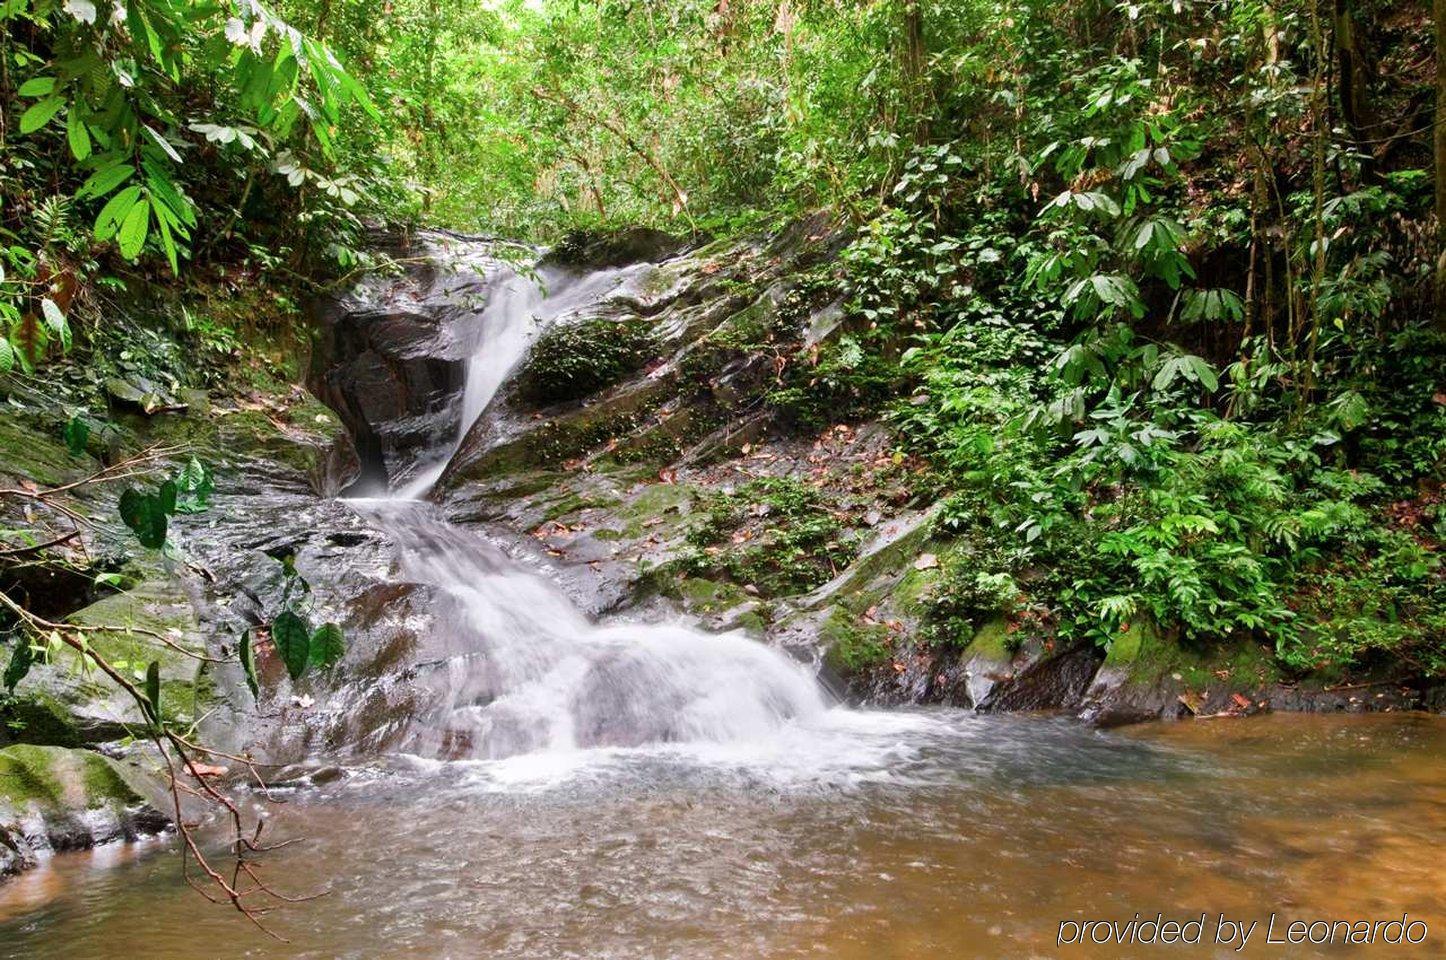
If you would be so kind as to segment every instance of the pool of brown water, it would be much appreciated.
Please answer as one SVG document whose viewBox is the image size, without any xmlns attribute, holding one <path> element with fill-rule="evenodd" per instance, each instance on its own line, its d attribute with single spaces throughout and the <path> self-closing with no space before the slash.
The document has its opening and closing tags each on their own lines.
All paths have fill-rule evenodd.
<svg viewBox="0 0 1446 960">
<path fill-rule="evenodd" d="M 267 918 L 280 943 L 186 888 L 169 842 L 60 857 L 0 889 L 0 958 L 130 958 L 634 958 L 894 960 L 1059 957 L 1438 957 L 1446 955 L 1446 719 L 1414 715 L 1331 717 L 1281 715 L 1096 731 L 1056 717 L 978 717 L 965 713 L 832 711 L 825 721 L 764 743 L 588 752 L 449 764 L 403 757 L 356 770 L 344 782 L 297 794 L 270 809 L 276 834 L 306 841 L 266 856 L 265 875 L 289 893 L 331 892 L 316 901 L 287 905 Z M 1422 945 L 1343 946 L 1265 943 L 1272 913 L 1278 940 L 1294 920 L 1420 920 L 1428 932 Z M 1060 943 L 1062 922 L 1129 919 L 1205 919 L 1200 944 Z M 1219 915 L 1260 924 L 1243 952 L 1213 942 Z"/>
</svg>

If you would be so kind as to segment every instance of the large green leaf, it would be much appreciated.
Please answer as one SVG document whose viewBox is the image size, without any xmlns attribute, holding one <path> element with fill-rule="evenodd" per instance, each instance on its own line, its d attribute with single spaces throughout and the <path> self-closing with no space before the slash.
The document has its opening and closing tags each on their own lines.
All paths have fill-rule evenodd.
<svg viewBox="0 0 1446 960">
<path fill-rule="evenodd" d="M 135 174 L 135 167 L 128 163 L 118 162 L 101 168 L 89 177 L 77 192 L 77 197 L 83 199 L 100 197 L 110 193 Z"/>
<path fill-rule="evenodd" d="M 67 320 L 63 312 L 53 299 L 46 297 L 41 300 L 42 313 L 51 334 L 60 341 L 63 350 L 68 352 L 72 343 L 71 331 Z"/>
<path fill-rule="evenodd" d="M 150 205 L 147 200 L 141 199 L 129 210 L 121 226 L 118 236 L 118 241 L 121 254 L 128 259 L 135 259 L 142 250 L 148 233 Z"/>
<path fill-rule="evenodd" d="M 150 549 L 160 549 L 165 543 L 168 523 L 167 514 L 160 497 L 142 492 L 134 488 L 127 488 L 120 497 L 119 512 L 122 520 L 136 535 L 141 544 Z"/>
<path fill-rule="evenodd" d="M 158 661 L 152 661 L 147 668 L 143 693 L 148 703 L 146 709 L 150 722 L 155 726 L 159 727 L 161 723 L 161 698 L 160 669 Z"/>
<path fill-rule="evenodd" d="M 82 416 L 76 415 L 67 422 L 63 431 L 63 436 L 68 449 L 72 456 L 79 456 L 84 455 L 91 428 Z"/>
<path fill-rule="evenodd" d="M 56 78 L 48 76 L 42 76 L 30 79 L 21 85 L 17 92 L 21 97 L 43 97 L 52 93 L 56 84 Z"/>
<path fill-rule="evenodd" d="M 12 692 L 20 682 L 27 675 L 34 660 L 34 655 L 29 641 L 23 637 L 17 637 L 15 647 L 3 676 L 3 684 L 8 692 Z"/>
<path fill-rule="evenodd" d="M 276 616 L 271 625 L 271 630 L 273 642 L 292 679 L 297 680 L 304 675 L 310 664 L 310 628 L 303 619 L 291 610 L 287 610 Z"/>
<path fill-rule="evenodd" d="M 96 219 L 93 232 L 98 240 L 108 240 L 120 230 L 121 224 L 130 210 L 140 198 L 141 186 L 130 186 L 114 195 L 103 207 Z"/>
<path fill-rule="evenodd" d="M 67 139 L 73 155 L 77 160 L 85 160 L 92 153 L 92 141 L 78 109 L 73 106 L 67 111 Z"/>
<path fill-rule="evenodd" d="M 20 134 L 29 134 L 41 128 L 53 118 L 65 104 L 65 99 L 59 96 L 52 95 L 32 105 L 21 116 L 19 124 Z"/>
<path fill-rule="evenodd" d="M 343 629 L 337 623 L 327 622 L 317 629 L 310 638 L 310 665 L 321 668 L 329 668 L 341 660 L 345 653 L 345 639 Z"/>
<path fill-rule="evenodd" d="M 254 648 L 250 629 L 242 632 L 239 644 L 239 658 L 248 687 L 252 693 L 254 699 L 259 700 L 259 686 L 257 675 Z"/>
<path fill-rule="evenodd" d="M 205 511 L 209 505 L 209 497 L 214 491 L 214 481 L 209 471 L 203 463 L 192 456 L 177 474 L 175 481 L 178 492 L 177 513 L 197 513 Z"/>
</svg>

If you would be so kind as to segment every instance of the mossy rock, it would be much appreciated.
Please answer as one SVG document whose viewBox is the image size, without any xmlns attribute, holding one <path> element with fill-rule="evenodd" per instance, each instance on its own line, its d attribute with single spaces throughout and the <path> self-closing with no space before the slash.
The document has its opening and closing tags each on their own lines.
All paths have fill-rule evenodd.
<svg viewBox="0 0 1446 960">
<path fill-rule="evenodd" d="M 0 473 L 30 480 L 43 487 L 56 486 L 76 476 L 94 469 L 94 461 L 87 456 L 73 457 L 62 441 L 57 427 L 53 438 L 49 433 L 21 422 L 11 415 L 0 417 Z"/>
<path fill-rule="evenodd" d="M 518 474 L 537 469 L 557 467 L 637 428 L 664 400 L 673 387 L 665 378 L 646 382 L 611 395 L 601 402 L 552 417 L 524 435 L 492 449 L 448 478 L 447 483 L 458 484 L 473 478 L 489 478 L 499 475 Z"/>
<path fill-rule="evenodd" d="M 690 612 L 709 614 L 721 613 L 748 602 L 749 596 L 743 589 L 732 583 L 696 577 L 686 577 L 679 582 L 676 588 L 676 593 Z"/>
<path fill-rule="evenodd" d="M 892 655 L 889 631 L 884 625 L 861 623 L 856 615 L 841 606 L 831 610 L 819 627 L 818 636 L 825 649 L 825 664 L 843 677 L 863 673 L 887 661 Z"/>
<path fill-rule="evenodd" d="M 34 808 L 43 813 L 53 814 L 115 806 L 135 806 L 144 800 L 129 784 L 109 759 L 91 751 L 25 744 L 19 744 L 0 749 L 0 801 L 18 809 Z"/>
<path fill-rule="evenodd" d="M 663 231 L 648 227 L 636 226 L 610 230 L 584 229 L 571 231 L 545 255 L 543 263 L 596 270 L 644 262 L 657 262 L 678 253 L 685 246 L 685 241 Z"/>
<path fill-rule="evenodd" d="M 1011 648 L 1010 636 L 1007 622 L 1002 618 L 996 618 L 987 622 L 977 630 L 964 649 L 964 658 L 1006 664 L 1012 660 L 1014 652 Z"/>
<path fill-rule="evenodd" d="M 94 650 L 124 672 L 143 671 L 151 661 L 159 662 L 162 681 L 161 714 L 168 720 L 186 723 L 208 712 L 218 699 L 215 681 L 199 660 L 180 651 L 205 652 L 205 641 L 189 600 L 179 584 L 150 555 L 142 555 L 129 569 L 140 577 L 132 589 L 107 596 L 71 614 L 70 621 L 81 626 L 118 628 L 88 632 L 86 637 Z M 135 702 L 91 668 L 83 669 L 76 655 L 67 650 L 58 654 L 52 663 L 36 663 L 0 713 L 7 726 L 0 740 L 68 747 L 117 740 L 128 736 L 128 729 L 145 722 Z M 152 631 L 168 639 L 175 648 L 142 633 L 137 630 Z"/>
<path fill-rule="evenodd" d="M 115 762 L 95 752 L 50 746 L 13 745 L 0 750 L 0 877 L 34 864 L 37 851 L 83 849 L 102 843 L 158 832 L 167 826 L 169 819 L 147 803 Z"/>
<path fill-rule="evenodd" d="M 555 324 L 543 333 L 531 349 L 516 386 L 517 395 L 527 403 L 542 406 L 578 400 L 615 385 L 638 370 L 656 354 L 657 344 L 649 321 L 638 318 L 617 319 L 597 318 L 578 323 Z"/>
</svg>

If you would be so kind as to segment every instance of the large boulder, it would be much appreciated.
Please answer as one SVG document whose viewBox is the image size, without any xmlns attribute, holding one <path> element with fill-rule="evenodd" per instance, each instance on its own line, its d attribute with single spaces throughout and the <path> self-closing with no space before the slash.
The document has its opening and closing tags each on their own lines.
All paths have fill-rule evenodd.
<svg viewBox="0 0 1446 960">
<path fill-rule="evenodd" d="M 442 234 L 424 234 L 411 249 L 391 250 L 402 269 L 399 274 L 370 276 L 345 291 L 315 300 L 312 311 L 318 333 L 308 367 L 307 384 L 314 394 L 338 414 L 351 435 L 355 450 L 340 453 L 356 460 L 362 483 L 379 487 L 404 475 L 422 452 L 446 447 L 456 437 L 460 412 L 456 402 L 465 384 L 468 341 L 458 321 L 480 311 L 489 285 L 507 266 L 491 254 L 494 247 L 489 241 L 464 239 Z"/>
<path fill-rule="evenodd" d="M 169 818 L 151 805 L 131 783 L 131 775 L 121 765 L 100 754 L 84 750 L 32 745 L 13 745 L 0 750 L 0 877 L 25 868 L 47 853 L 81 849 L 116 840 L 132 840 L 161 831 L 169 825 Z"/>
</svg>

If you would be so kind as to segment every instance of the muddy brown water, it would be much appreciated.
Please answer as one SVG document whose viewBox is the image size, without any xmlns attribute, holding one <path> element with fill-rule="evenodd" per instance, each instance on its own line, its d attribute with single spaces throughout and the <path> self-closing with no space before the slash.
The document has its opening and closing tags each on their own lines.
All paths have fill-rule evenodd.
<svg viewBox="0 0 1446 960">
<path fill-rule="evenodd" d="M 170 843 L 62 856 L 0 889 L 0 956 L 32 958 L 641 958 L 913 960 L 917 958 L 1142 957 L 1437 957 L 1446 955 L 1446 720 L 1418 715 L 1271 716 L 1096 731 L 1056 718 L 832 711 L 805 731 L 785 731 L 767 743 L 590 751 L 453 764 L 401 757 L 353 770 L 346 781 L 291 797 L 271 810 L 277 832 L 306 842 L 267 856 L 265 874 L 293 894 L 329 890 L 323 898 L 277 910 L 269 924 L 290 943 L 268 940 L 227 909 L 209 906 L 182 884 Z M 1271 913 L 1280 939 L 1290 921 L 1420 919 L 1429 931 L 1420 946 L 1265 944 Z M 1061 921 L 1127 920 L 1207 918 L 1201 945 L 1058 944 Z M 1261 923 L 1244 952 L 1210 943 L 1221 915 Z"/>
</svg>

